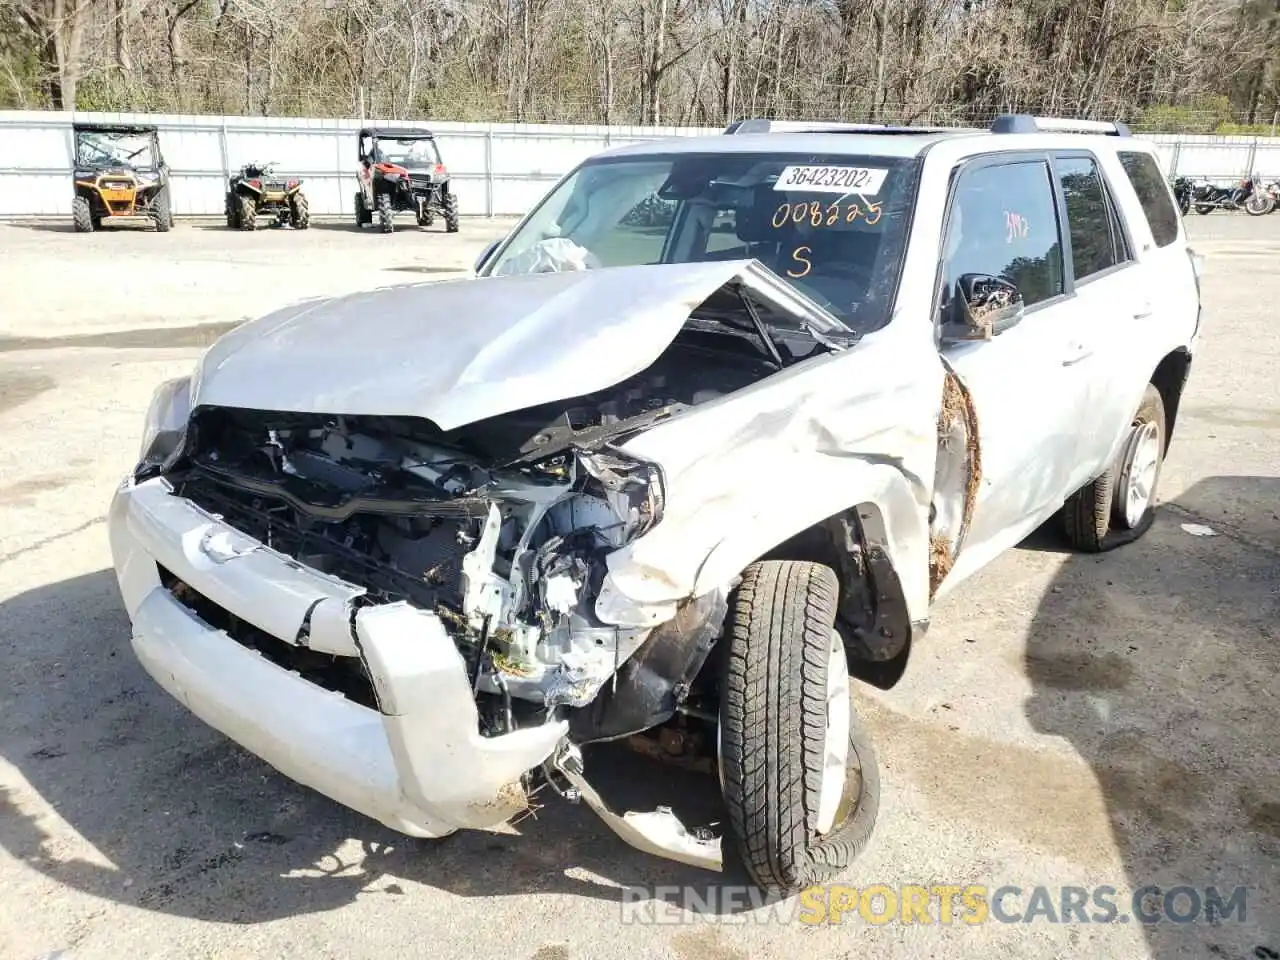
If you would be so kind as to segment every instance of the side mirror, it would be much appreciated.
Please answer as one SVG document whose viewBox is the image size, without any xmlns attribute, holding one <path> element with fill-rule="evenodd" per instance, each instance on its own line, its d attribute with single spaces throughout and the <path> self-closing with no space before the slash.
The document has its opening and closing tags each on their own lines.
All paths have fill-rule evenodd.
<svg viewBox="0 0 1280 960">
<path fill-rule="evenodd" d="M 482 268 L 495 250 L 501 241 L 495 240 L 487 245 L 475 261 L 474 268 L 474 272 L 478 273 Z"/>
<path fill-rule="evenodd" d="M 980 274 L 964 274 L 957 281 L 952 303 L 953 318 L 942 326 L 942 339 L 944 343 L 955 343 L 988 340 L 1019 323 L 1025 312 L 1024 300 L 1016 285 L 1002 278 Z"/>
</svg>

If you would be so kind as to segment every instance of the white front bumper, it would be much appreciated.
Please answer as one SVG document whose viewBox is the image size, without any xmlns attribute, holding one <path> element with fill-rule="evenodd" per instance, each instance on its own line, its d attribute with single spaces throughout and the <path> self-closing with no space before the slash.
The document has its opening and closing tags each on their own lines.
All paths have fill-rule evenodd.
<svg viewBox="0 0 1280 960">
<path fill-rule="evenodd" d="M 403 603 L 362 607 L 352 620 L 350 603 L 364 590 L 306 568 L 227 526 L 184 499 L 172 495 L 165 480 L 155 479 L 136 486 L 126 482 L 116 493 L 109 515 L 109 534 L 118 581 L 133 626 L 133 649 L 151 676 L 197 716 L 295 780 L 406 834 L 437 837 L 463 827 L 488 827 L 505 821 L 527 805 L 518 778 L 544 761 L 568 731 L 563 720 L 495 737 L 482 737 L 465 663 L 437 617 Z M 310 610 L 308 647 L 331 655 L 361 657 L 372 680 L 380 710 L 369 709 L 286 670 L 199 619 L 160 583 L 157 563 L 225 610 L 285 642 L 294 643 Z"/>
</svg>

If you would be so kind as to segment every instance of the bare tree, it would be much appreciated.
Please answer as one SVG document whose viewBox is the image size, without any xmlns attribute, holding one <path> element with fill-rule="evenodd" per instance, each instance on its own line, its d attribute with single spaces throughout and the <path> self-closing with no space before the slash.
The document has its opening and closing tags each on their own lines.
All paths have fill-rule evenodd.
<svg viewBox="0 0 1280 960">
<path fill-rule="evenodd" d="M 1233 120 L 1267 124 L 1280 113 L 1280 0 L 379 0 L 0 0 L 0 104 L 73 108 L 78 101 L 104 108 L 317 115 L 719 124 L 750 115 L 948 122 L 981 121 L 1004 109 L 1119 117 L 1169 128 L 1211 130 Z"/>
</svg>

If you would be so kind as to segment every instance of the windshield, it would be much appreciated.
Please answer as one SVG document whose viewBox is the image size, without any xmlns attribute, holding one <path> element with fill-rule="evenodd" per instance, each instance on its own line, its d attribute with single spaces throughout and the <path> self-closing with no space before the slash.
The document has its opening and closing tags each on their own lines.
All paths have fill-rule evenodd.
<svg viewBox="0 0 1280 960">
<path fill-rule="evenodd" d="M 434 139 L 401 139 L 378 137 L 375 146 L 375 159 L 379 162 L 407 165 L 433 165 L 439 162 L 439 156 Z"/>
<path fill-rule="evenodd" d="M 93 131 L 83 131 L 76 133 L 77 165 L 93 167 L 123 165 L 140 168 L 151 168 L 157 165 L 152 135 L 144 133 L 124 133 Z"/>
<path fill-rule="evenodd" d="M 918 163 L 913 159 L 771 153 L 767 154 L 689 154 L 589 161 L 554 189 L 492 261 L 487 276 L 667 263 L 756 259 L 861 335 L 886 323 L 900 272 L 910 211 L 916 188 Z"/>
</svg>

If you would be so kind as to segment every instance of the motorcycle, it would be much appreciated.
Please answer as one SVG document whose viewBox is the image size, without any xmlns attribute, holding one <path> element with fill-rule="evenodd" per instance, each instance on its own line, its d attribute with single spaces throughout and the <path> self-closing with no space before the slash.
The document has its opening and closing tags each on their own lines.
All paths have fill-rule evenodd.
<svg viewBox="0 0 1280 960">
<path fill-rule="evenodd" d="M 1172 187 L 1179 211 L 1184 217 L 1188 214 L 1191 207 L 1194 184 L 1190 177 L 1180 176 L 1173 181 Z"/>
<path fill-rule="evenodd" d="M 1273 197 L 1261 186 L 1260 178 L 1256 175 L 1241 180 L 1231 187 L 1224 187 L 1206 182 L 1199 183 L 1192 189 L 1192 202 L 1198 214 L 1206 215 L 1216 209 L 1233 210 L 1243 210 L 1252 215 L 1257 216 L 1269 213 L 1276 203 Z"/>
<path fill-rule="evenodd" d="M 1269 199 L 1268 208 L 1263 212 L 1268 213 L 1272 212 L 1278 207 L 1280 207 L 1280 180 L 1276 180 L 1267 185 L 1264 189 L 1265 194 Z"/>
<path fill-rule="evenodd" d="M 1269 214 L 1275 209 L 1277 202 L 1277 196 L 1271 187 L 1263 185 L 1261 178 L 1256 175 L 1251 178 L 1252 184 L 1250 193 L 1244 204 L 1245 212 L 1253 216 L 1261 216 Z"/>
</svg>

